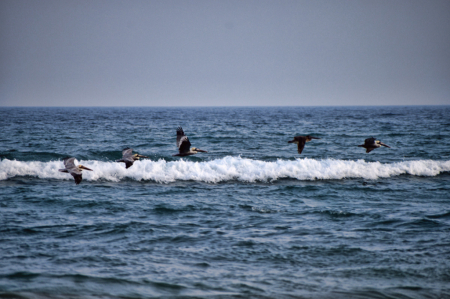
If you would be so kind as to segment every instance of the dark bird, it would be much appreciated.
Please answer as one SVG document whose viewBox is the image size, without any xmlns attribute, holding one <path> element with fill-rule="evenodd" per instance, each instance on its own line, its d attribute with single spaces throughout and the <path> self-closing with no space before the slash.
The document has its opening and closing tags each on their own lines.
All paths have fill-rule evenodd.
<svg viewBox="0 0 450 299">
<path fill-rule="evenodd" d="M 360 145 L 357 146 L 366 148 L 366 153 L 368 153 L 375 149 L 380 147 L 383 146 L 390 148 L 391 147 L 385 144 L 373 137 L 365 139 L 365 140 L 364 144 Z"/>
<path fill-rule="evenodd" d="M 185 156 L 197 154 L 199 152 L 203 152 L 207 153 L 207 151 L 194 147 L 190 148 L 191 144 L 188 138 L 184 133 L 183 129 L 179 126 L 177 129 L 177 146 L 179 149 L 179 153 L 171 156 Z"/>
<path fill-rule="evenodd" d="M 122 152 L 122 159 L 116 160 L 116 162 L 124 162 L 126 166 L 126 170 L 127 169 L 133 165 L 133 163 L 141 158 L 149 158 L 149 157 L 137 154 L 132 154 L 133 149 L 129 148 L 125 148 Z"/>
<path fill-rule="evenodd" d="M 312 140 L 313 139 L 322 139 L 320 138 L 315 137 L 308 135 L 306 136 L 298 136 L 294 137 L 294 139 L 290 141 L 287 142 L 290 143 L 294 143 L 298 145 L 298 153 L 301 154 L 304 148 L 306 142 L 308 142 Z"/>
<path fill-rule="evenodd" d="M 64 162 L 65 169 L 59 169 L 60 172 L 70 173 L 74 178 L 77 185 L 82 181 L 82 169 L 86 170 L 93 171 L 93 170 L 82 165 L 81 164 L 77 166 L 74 164 L 75 158 L 73 157 L 68 157 L 63 160 Z"/>
</svg>

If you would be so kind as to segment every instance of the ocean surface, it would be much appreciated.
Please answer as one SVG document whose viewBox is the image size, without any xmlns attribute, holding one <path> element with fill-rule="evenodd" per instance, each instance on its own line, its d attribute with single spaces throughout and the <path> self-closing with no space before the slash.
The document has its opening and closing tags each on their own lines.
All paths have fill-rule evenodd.
<svg viewBox="0 0 450 299">
<path fill-rule="evenodd" d="M 0 298 L 450 298 L 450 106 L 361 107 L 123 108 L 0 108 Z M 180 125 L 193 145 L 209 152 L 181 158 L 176 156 L 176 129 Z M 76 185 L 70 174 L 59 172 L 67 155 L 94 171 L 84 171 L 82 184 Z M 135 162 L 129 169 L 116 161 L 127 146 L 150 158 Z M 307 143 L 300 156 L 295 145 L 287 143 L 295 136 L 308 134 L 321 138 Z M 368 154 L 358 145 L 373 136 L 390 146 L 376 149 Z"/>
</svg>

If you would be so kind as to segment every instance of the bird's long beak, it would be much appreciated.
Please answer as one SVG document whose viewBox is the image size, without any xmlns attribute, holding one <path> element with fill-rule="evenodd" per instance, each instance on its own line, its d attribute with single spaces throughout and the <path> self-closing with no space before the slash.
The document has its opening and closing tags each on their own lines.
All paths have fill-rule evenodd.
<svg viewBox="0 0 450 299">
<path fill-rule="evenodd" d="M 381 142 L 379 142 L 380 145 L 390 148 L 391 147 Z"/>
<path fill-rule="evenodd" d="M 314 137 L 310 136 L 311 139 L 320 139 L 322 138 Z"/>
<path fill-rule="evenodd" d="M 203 150 L 197 148 L 197 152 L 203 152 L 207 153 L 207 151 Z"/>
<path fill-rule="evenodd" d="M 142 158 L 150 158 L 148 157 L 143 155 L 139 155 L 138 153 L 137 157 Z"/>
<path fill-rule="evenodd" d="M 288 141 L 288 143 L 294 143 L 295 140 L 290 140 L 292 141 Z"/>
<path fill-rule="evenodd" d="M 81 164 L 80 168 L 86 170 L 93 171 L 93 170 L 82 165 Z"/>
</svg>

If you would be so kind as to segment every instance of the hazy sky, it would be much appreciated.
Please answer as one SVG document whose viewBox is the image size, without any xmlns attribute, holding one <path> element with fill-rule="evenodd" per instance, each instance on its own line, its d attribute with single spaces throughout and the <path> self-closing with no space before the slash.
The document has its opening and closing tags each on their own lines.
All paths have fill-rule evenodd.
<svg viewBox="0 0 450 299">
<path fill-rule="evenodd" d="M 226 0 L 184 1 L 122 1 L 0 0 L 0 106 L 157 106 L 358 105 L 450 104 L 450 0 L 428 0 L 420 1 L 409 0 L 309 1 L 241 1 Z"/>
</svg>

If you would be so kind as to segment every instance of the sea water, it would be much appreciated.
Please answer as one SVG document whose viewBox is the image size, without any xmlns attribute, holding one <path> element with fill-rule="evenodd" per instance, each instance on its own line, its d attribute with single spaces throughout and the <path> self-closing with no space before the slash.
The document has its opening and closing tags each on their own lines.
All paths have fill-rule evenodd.
<svg viewBox="0 0 450 299">
<path fill-rule="evenodd" d="M 407 106 L 403 107 L 232 107 L 168 108 L 0 108 L 0 297 L 9 298 L 372 298 L 450 298 L 450 106 Z M 182 126 L 192 145 L 209 152 L 185 157 L 176 157 L 176 129 Z M 63 159 L 70 156 L 94 171 L 83 171 L 82 184 L 76 185 L 72 176 L 57 170 L 64 168 Z M 128 169 L 117 161 L 126 146 L 150 158 L 137 161 Z M 297 153 L 297 145 L 287 142 L 295 136 L 308 134 L 320 138 L 307 143 L 301 155 Z M 381 147 L 367 154 L 360 145 L 368 137 L 375 137 L 391 147 Z"/>
</svg>

